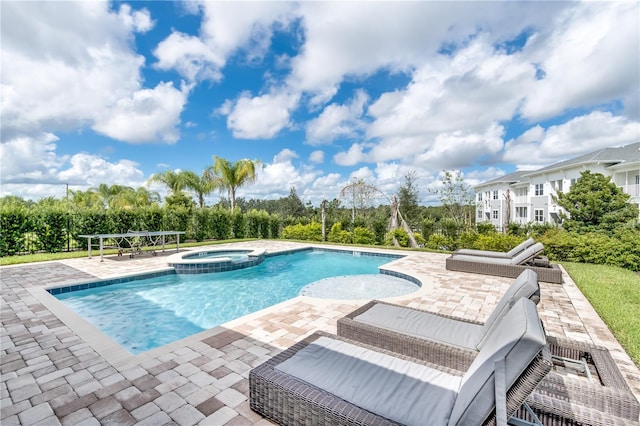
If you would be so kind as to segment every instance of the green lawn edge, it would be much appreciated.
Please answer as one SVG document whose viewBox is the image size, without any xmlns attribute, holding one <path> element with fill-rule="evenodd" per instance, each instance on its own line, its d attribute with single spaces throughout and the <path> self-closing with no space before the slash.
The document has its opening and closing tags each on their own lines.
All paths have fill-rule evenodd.
<svg viewBox="0 0 640 426">
<path fill-rule="evenodd" d="M 637 366 L 640 366 L 640 274 L 621 268 L 603 265 L 568 262 L 561 263 L 581 291 Z"/>
</svg>

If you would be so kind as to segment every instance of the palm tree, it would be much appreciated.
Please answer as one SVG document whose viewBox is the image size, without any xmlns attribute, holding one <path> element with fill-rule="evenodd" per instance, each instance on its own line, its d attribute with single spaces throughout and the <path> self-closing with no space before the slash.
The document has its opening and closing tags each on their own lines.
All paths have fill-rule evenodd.
<svg viewBox="0 0 640 426">
<path fill-rule="evenodd" d="M 133 191 L 133 188 L 125 186 L 115 184 L 110 186 L 107 184 L 102 183 L 96 188 L 92 188 L 98 195 L 101 199 L 105 208 L 112 208 L 119 204 L 119 199 L 123 197 L 126 192 Z"/>
<path fill-rule="evenodd" d="M 204 173 L 211 181 L 215 182 L 216 187 L 227 189 L 229 196 L 232 213 L 234 209 L 236 190 L 240 187 L 246 184 L 255 182 L 256 178 L 256 166 L 260 164 L 257 160 L 242 159 L 235 162 L 232 162 L 214 155 L 214 165 L 206 169 Z"/>
<path fill-rule="evenodd" d="M 193 171 L 188 170 L 183 172 L 186 183 L 186 187 L 194 191 L 198 199 L 198 203 L 200 208 L 204 207 L 204 197 L 214 191 L 217 187 L 217 182 L 210 173 L 205 170 L 200 177 Z"/>
<path fill-rule="evenodd" d="M 182 194 L 183 189 L 187 186 L 187 179 L 184 171 L 177 171 L 169 170 L 162 173 L 157 173 L 150 176 L 147 183 L 160 183 L 165 185 L 173 195 L 178 195 Z"/>
</svg>

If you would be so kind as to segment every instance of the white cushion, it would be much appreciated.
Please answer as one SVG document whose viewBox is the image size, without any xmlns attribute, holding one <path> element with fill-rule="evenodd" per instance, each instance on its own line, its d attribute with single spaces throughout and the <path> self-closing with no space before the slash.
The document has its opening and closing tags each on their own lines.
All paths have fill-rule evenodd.
<svg viewBox="0 0 640 426">
<path fill-rule="evenodd" d="M 439 315 L 407 308 L 401 306 L 378 303 L 353 319 L 356 321 L 417 337 L 463 348 L 476 350 L 479 343 L 484 333 L 482 325 L 475 324 L 448 318 Z"/>
<path fill-rule="evenodd" d="M 447 424 L 460 384 L 460 378 L 428 367 L 374 351 L 343 341 L 322 336 L 279 365 L 275 368 L 373 413 L 402 424 L 420 426 L 434 424 L 443 425 Z"/>
<path fill-rule="evenodd" d="M 497 328 L 493 330 L 483 347 L 463 377 L 456 402 L 450 417 L 449 426 L 453 426 L 480 423 L 495 407 L 495 364 L 498 359 L 506 359 L 505 372 L 506 389 L 510 388 L 534 358 L 546 344 L 546 338 L 535 305 L 531 300 L 521 298 L 511 309 Z"/>
</svg>

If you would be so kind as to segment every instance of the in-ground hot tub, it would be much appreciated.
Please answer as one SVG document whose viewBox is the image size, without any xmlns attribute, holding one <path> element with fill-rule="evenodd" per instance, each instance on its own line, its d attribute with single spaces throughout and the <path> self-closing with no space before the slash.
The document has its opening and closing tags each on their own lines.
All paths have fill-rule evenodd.
<svg viewBox="0 0 640 426">
<path fill-rule="evenodd" d="M 265 257 L 265 249 L 209 249 L 179 253 L 172 255 L 167 259 L 167 263 L 175 269 L 176 273 L 189 274 L 230 271 L 249 267 L 257 265 L 263 262 Z"/>
</svg>

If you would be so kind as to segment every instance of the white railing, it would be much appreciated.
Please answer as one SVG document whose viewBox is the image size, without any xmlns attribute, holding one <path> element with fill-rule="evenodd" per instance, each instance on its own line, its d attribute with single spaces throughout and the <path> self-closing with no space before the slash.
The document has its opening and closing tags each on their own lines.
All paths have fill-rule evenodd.
<svg viewBox="0 0 640 426">
<path fill-rule="evenodd" d="M 628 185 L 622 185 L 620 186 L 625 193 L 633 197 L 635 197 L 640 196 L 640 184 L 632 184 Z"/>
</svg>

